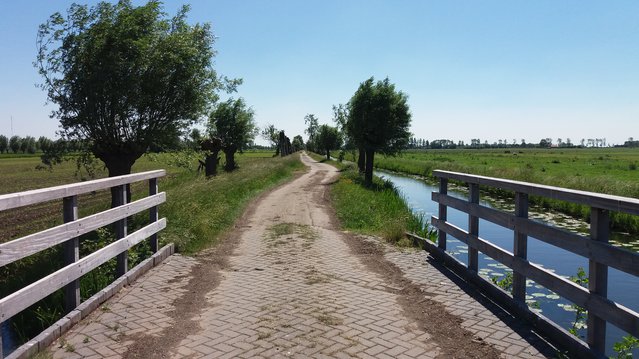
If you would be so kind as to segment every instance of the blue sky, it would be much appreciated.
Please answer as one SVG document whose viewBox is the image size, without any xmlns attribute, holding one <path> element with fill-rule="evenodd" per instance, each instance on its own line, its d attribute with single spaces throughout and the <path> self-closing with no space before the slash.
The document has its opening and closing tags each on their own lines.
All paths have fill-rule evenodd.
<svg viewBox="0 0 639 359">
<path fill-rule="evenodd" d="M 371 76 L 380 79 L 387 77 L 408 95 L 413 118 L 412 131 L 415 136 L 432 140 L 444 138 L 469 142 L 472 137 L 491 142 L 501 139 L 534 142 L 546 137 L 579 140 L 583 138 L 606 138 L 609 143 L 621 143 L 629 137 L 639 138 L 639 1 L 410 1 L 406 0 L 372 1 L 329 0 L 317 1 L 203 1 L 191 1 L 190 22 L 210 22 L 217 37 L 215 67 L 220 74 L 245 79 L 238 92 L 254 108 L 258 125 L 273 123 L 290 137 L 304 132 L 303 118 L 308 112 L 317 115 L 322 123 L 331 123 L 331 105 L 347 102 L 360 83 Z M 37 27 L 54 12 L 67 10 L 71 1 L 0 1 L 0 133 L 10 135 L 13 116 L 13 134 L 54 137 L 59 121 L 48 117 L 53 105 L 45 106 L 45 93 L 33 85 L 41 80 L 32 65 L 36 52 L 35 40 Z M 172 1 L 165 4 L 166 11 L 172 15 L 183 2 Z"/>
</svg>

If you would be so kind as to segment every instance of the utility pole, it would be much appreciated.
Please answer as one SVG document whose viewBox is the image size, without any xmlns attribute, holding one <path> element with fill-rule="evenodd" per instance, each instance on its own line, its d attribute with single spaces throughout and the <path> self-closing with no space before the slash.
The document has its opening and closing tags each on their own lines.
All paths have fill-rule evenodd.
<svg viewBox="0 0 639 359">
<path fill-rule="evenodd" d="M 12 116 L 10 116 L 11 132 L 11 137 L 13 137 L 13 120 Z"/>
</svg>

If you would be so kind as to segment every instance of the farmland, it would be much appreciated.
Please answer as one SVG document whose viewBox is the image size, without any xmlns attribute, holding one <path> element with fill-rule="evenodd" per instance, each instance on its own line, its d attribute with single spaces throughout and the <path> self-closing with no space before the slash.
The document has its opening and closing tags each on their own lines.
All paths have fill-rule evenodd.
<svg viewBox="0 0 639 359">
<path fill-rule="evenodd" d="M 637 198 L 639 194 L 639 149 L 634 148 L 566 149 L 513 149 L 471 150 L 418 150 L 408 151 L 397 157 L 387 157 L 379 156 L 375 164 L 377 168 L 429 177 L 434 169 L 448 170 L 557 186 Z"/>
<path fill-rule="evenodd" d="M 436 169 L 476 174 L 594 192 L 634 198 L 639 198 L 639 148 L 567 148 L 545 149 L 511 148 L 509 149 L 489 149 L 409 150 L 396 157 L 377 156 L 375 160 L 375 168 L 425 177 L 432 180 L 432 171 Z M 549 208 L 553 208 L 570 215 L 587 220 L 589 216 L 589 209 L 580 205 L 533 197 L 531 202 Z M 639 219 L 634 216 L 612 213 L 611 218 L 613 229 L 626 232 L 639 232 Z M 511 195 L 498 191 L 493 191 L 487 188 L 481 188 L 493 195 Z M 355 153 L 348 153 L 344 159 L 356 161 Z"/>
</svg>

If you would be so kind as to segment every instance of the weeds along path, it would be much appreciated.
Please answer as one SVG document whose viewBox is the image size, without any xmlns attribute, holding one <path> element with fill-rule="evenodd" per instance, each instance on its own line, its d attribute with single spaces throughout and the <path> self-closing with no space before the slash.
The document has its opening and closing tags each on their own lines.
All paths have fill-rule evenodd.
<svg viewBox="0 0 639 359">
<path fill-rule="evenodd" d="M 126 288 L 51 347 L 55 358 L 106 357 L 148 358 L 251 357 L 438 357 L 493 358 L 501 356 L 499 351 L 461 327 L 459 318 L 449 314 L 444 305 L 426 298 L 422 289 L 404 278 L 401 269 L 386 259 L 379 245 L 338 231 L 328 197 L 330 184 L 339 176 L 334 168 L 301 155 L 302 160 L 309 168 L 308 172 L 289 183 L 262 196 L 248 211 L 232 233 L 216 248 L 192 258 L 175 255 L 131 287 Z"/>
</svg>

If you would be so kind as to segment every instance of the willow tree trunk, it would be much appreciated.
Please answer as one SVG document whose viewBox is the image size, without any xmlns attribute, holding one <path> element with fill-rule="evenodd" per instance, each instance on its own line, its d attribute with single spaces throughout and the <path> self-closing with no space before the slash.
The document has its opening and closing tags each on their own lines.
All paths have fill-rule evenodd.
<svg viewBox="0 0 639 359">
<path fill-rule="evenodd" d="M 234 155 L 236 151 L 235 147 L 230 149 L 228 149 L 224 150 L 225 158 L 226 162 L 225 165 L 224 170 L 228 172 L 233 171 L 237 167 L 234 159 Z"/>
<path fill-rule="evenodd" d="M 111 154 L 96 154 L 96 157 L 102 160 L 107 168 L 109 177 L 113 177 L 118 176 L 131 174 L 132 167 L 135 162 L 141 155 L 131 154 L 119 154 L 115 155 Z M 117 188 L 113 187 L 111 189 L 111 209 L 119 205 L 119 201 L 117 199 Z M 131 193 L 130 184 L 126 184 L 126 197 L 127 203 L 131 203 Z"/>
<path fill-rule="evenodd" d="M 365 171 L 366 152 L 365 152 L 364 148 L 361 147 L 357 150 L 359 151 L 358 160 L 358 168 L 360 173 L 364 173 Z"/>
<path fill-rule="evenodd" d="M 372 184 L 373 170 L 373 164 L 375 151 L 367 148 L 366 152 L 366 156 L 365 177 L 365 185 L 367 186 L 371 186 Z"/>
<path fill-rule="evenodd" d="M 218 151 L 216 151 L 206 156 L 205 161 L 205 173 L 206 177 L 216 176 L 217 174 L 217 166 L 219 162 Z"/>
</svg>

